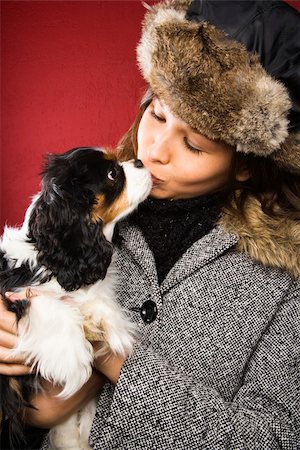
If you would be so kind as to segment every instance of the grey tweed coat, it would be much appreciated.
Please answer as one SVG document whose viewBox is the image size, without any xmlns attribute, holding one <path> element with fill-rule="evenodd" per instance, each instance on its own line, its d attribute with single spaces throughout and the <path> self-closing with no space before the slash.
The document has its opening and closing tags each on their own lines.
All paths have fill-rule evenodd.
<svg viewBox="0 0 300 450">
<path fill-rule="evenodd" d="M 116 261 L 119 272 L 118 296 L 121 303 L 139 327 L 140 339 L 124 366 L 117 386 L 106 385 L 100 397 L 89 441 L 95 450 L 122 449 L 142 449 L 273 450 L 277 449 L 292 450 L 300 449 L 300 284 L 295 275 L 299 262 L 299 235 L 291 247 L 293 255 L 285 258 L 291 266 L 289 271 L 275 266 L 281 250 L 276 243 L 278 239 L 269 242 L 266 236 L 257 237 L 255 229 L 247 234 L 229 218 L 192 246 L 175 265 L 159 287 L 157 280 L 154 259 L 140 231 L 124 222 L 119 227 L 123 241 L 117 249 Z M 149 298 L 156 303 L 159 312 L 156 321 L 146 325 L 137 310 Z M 248 254 L 256 251 L 259 239 L 263 240 L 260 254 L 255 259 Z M 267 258 L 268 264 L 261 263 Z"/>
</svg>

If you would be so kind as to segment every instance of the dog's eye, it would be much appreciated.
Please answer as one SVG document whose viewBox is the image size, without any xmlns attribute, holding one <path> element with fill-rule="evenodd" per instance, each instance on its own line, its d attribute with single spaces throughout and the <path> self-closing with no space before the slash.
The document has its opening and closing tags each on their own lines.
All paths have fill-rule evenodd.
<svg viewBox="0 0 300 450">
<path fill-rule="evenodd" d="M 107 176 L 109 180 L 113 181 L 115 180 L 117 176 L 117 172 L 115 168 L 111 168 L 113 169 L 109 170 Z"/>
</svg>

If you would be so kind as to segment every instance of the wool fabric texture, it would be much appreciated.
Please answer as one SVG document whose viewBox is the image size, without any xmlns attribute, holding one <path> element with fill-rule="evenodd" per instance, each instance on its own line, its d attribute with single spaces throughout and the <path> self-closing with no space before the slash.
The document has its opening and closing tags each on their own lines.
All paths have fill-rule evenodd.
<svg viewBox="0 0 300 450">
<path fill-rule="evenodd" d="M 177 262 L 159 286 L 154 258 L 140 230 L 123 222 L 120 231 L 123 243 L 117 248 L 116 259 L 119 279 L 117 288 L 119 301 L 140 330 L 140 335 L 133 353 L 127 360 L 116 387 L 107 384 L 100 396 L 90 440 L 93 449 L 120 450 L 153 449 L 176 450 L 196 449 L 203 450 L 299 450 L 300 436 L 300 397 L 299 390 L 300 368 L 300 321 L 299 284 L 285 272 L 279 269 L 265 267 L 235 249 L 238 237 L 226 233 L 219 225 L 193 244 Z M 153 323 L 145 325 L 137 309 L 149 298 L 157 304 L 158 316 Z"/>
<path fill-rule="evenodd" d="M 220 213 L 222 195 L 220 192 L 189 199 L 169 200 L 165 200 L 149 198 L 139 206 L 137 210 L 131 217 L 130 222 L 138 226 L 141 230 L 154 256 L 156 264 L 159 284 L 161 283 L 174 264 L 187 249 L 197 240 L 206 234 L 213 228 L 217 221 Z"/>
<path fill-rule="evenodd" d="M 117 299 L 140 331 L 134 351 L 124 364 L 117 386 L 107 384 L 101 393 L 90 437 L 90 444 L 94 450 L 128 450 L 145 449 L 184 450 L 191 449 L 208 450 L 299 450 L 300 436 L 300 395 L 299 390 L 300 368 L 300 282 L 279 267 L 270 267 L 255 260 L 237 249 L 238 236 L 225 231 L 223 225 L 218 225 L 189 247 L 159 285 L 157 277 L 155 259 L 140 229 L 126 221 L 119 224 L 119 242 L 115 244 L 115 260 L 118 276 L 116 289 Z M 144 302 L 149 300 L 155 302 L 158 309 L 157 319 L 150 324 L 144 324 L 139 311 Z M 42 450 L 49 449 L 46 441 Z"/>
</svg>

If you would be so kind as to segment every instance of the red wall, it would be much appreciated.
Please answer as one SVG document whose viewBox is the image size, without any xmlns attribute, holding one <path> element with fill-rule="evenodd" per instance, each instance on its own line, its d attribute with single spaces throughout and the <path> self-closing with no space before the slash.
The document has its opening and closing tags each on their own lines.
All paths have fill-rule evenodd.
<svg viewBox="0 0 300 450">
<path fill-rule="evenodd" d="M 24 213 L 32 195 L 39 189 L 39 173 L 42 163 L 42 155 L 51 152 L 62 152 L 70 148 L 83 145 L 100 146 L 106 145 L 114 146 L 133 120 L 144 85 L 136 67 L 135 49 L 140 33 L 141 21 L 145 11 L 140 1 L 26 1 L 1 1 L 2 50 L 1 63 L 1 114 L 2 118 L 1 139 L 2 164 L 1 171 L 1 214 L 0 229 L 5 222 L 13 225 L 22 222 Z M 300 9 L 300 0 L 288 2 Z"/>
<path fill-rule="evenodd" d="M 139 1 L 10 1 L 1 2 L 2 42 L 1 86 L 2 146 L 1 203 L 2 221 L 11 224 L 20 223 L 31 197 L 39 188 L 39 174 L 42 163 L 42 155 L 49 152 L 62 152 L 70 148 L 83 145 L 100 146 L 106 145 L 114 146 L 133 120 L 144 85 L 135 63 L 135 48 L 139 38 L 141 22 L 145 9 Z"/>
</svg>

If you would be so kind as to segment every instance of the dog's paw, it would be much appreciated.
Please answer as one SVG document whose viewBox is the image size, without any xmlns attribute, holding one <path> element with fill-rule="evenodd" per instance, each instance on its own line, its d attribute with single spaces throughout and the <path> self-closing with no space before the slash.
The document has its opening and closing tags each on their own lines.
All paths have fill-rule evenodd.
<svg viewBox="0 0 300 450">
<path fill-rule="evenodd" d="M 137 328 L 129 319 L 124 311 L 114 305 L 114 308 L 108 308 L 107 305 L 101 305 L 97 302 L 90 302 L 81 306 L 81 311 L 84 318 L 84 329 L 86 338 L 92 342 L 100 342 L 103 344 L 97 352 L 97 354 L 111 352 L 124 356 L 131 353 L 137 334 Z"/>
<path fill-rule="evenodd" d="M 121 320 L 119 319 L 116 323 L 110 320 L 103 323 L 103 326 L 105 330 L 105 340 L 108 346 L 112 352 L 119 355 L 124 356 L 131 354 L 133 347 L 137 337 L 137 331 L 136 327 L 128 318 L 124 316 Z"/>
</svg>

